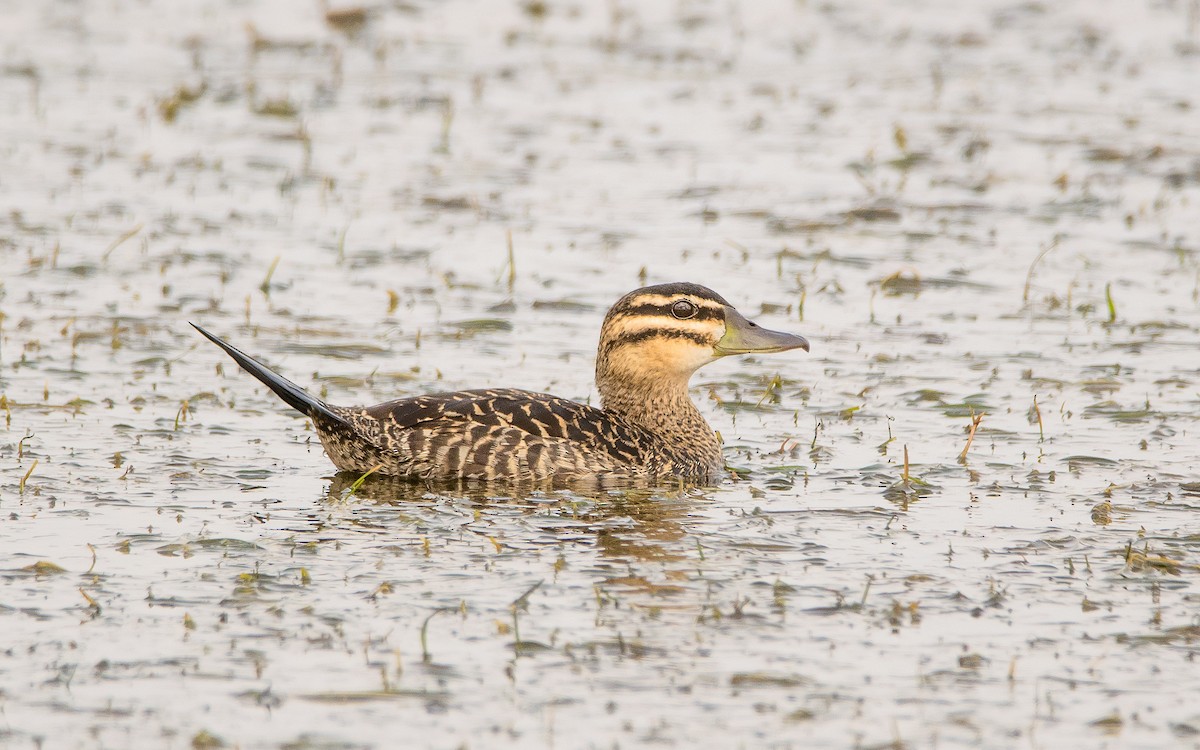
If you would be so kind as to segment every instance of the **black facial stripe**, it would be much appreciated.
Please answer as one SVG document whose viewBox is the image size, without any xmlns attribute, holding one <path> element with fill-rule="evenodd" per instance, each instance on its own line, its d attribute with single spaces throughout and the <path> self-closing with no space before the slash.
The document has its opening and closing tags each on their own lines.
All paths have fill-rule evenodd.
<svg viewBox="0 0 1200 750">
<path fill-rule="evenodd" d="M 605 349 L 606 353 L 624 344 L 636 343 L 655 338 L 680 339 L 686 339 L 703 346 L 711 346 L 715 343 L 711 338 L 700 333 L 666 328 L 653 328 L 624 334 L 606 344 Z"/>
<path fill-rule="evenodd" d="M 668 305 L 659 305 L 647 303 L 614 311 L 612 319 L 631 317 L 668 317 L 674 319 L 671 309 L 672 302 Z M 697 314 L 688 320 L 724 320 L 724 308 L 713 307 L 697 304 L 698 310 Z"/>
</svg>

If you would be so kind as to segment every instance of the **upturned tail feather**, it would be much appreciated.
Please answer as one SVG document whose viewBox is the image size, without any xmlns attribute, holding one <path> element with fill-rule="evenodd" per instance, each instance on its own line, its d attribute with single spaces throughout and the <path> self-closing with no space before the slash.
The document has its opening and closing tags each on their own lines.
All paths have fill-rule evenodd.
<svg viewBox="0 0 1200 750">
<path fill-rule="evenodd" d="M 336 425 L 348 426 L 348 421 L 319 399 L 313 396 L 297 385 L 278 374 L 260 362 L 195 323 L 190 323 L 196 330 L 223 350 L 244 369 L 268 387 L 286 403 L 301 413 L 315 420 L 320 419 Z"/>
</svg>

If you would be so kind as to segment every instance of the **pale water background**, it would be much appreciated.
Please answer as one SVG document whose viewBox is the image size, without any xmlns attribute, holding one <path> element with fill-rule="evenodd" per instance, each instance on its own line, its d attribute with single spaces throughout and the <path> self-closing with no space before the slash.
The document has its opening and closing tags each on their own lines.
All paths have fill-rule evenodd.
<svg viewBox="0 0 1200 750">
<path fill-rule="evenodd" d="M 0 746 L 16 748 L 693 748 L 1200 748 L 1200 55 L 1200 8 L 1195 0 L 824 2 L 382 2 L 351 13 L 305 1 L 0 2 Z M 600 494 L 429 491 L 374 482 L 349 497 L 305 423 L 186 325 L 198 321 L 338 404 L 367 403 L 433 390 L 505 385 L 591 400 L 594 342 L 605 308 L 644 280 L 706 283 L 762 324 L 808 335 L 814 351 L 718 362 L 697 374 L 693 391 L 741 476 L 717 487 Z M 969 454 L 959 461 L 974 414 L 984 414 Z"/>
</svg>

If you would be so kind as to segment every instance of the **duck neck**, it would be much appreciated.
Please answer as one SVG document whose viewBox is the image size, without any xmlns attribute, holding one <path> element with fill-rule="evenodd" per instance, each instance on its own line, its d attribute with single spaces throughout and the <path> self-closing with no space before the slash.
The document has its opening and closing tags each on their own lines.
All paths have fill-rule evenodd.
<svg viewBox="0 0 1200 750">
<path fill-rule="evenodd" d="M 597 384 L 603 408 L 607 411 L 618 415 L 642 428 L 660 440 L 665 452 L 686 457 L 705 467 L 705 473 L 719 468 L 722 460 L 720 446 L 715 434 L 688 394 L 687 380 L 681 378 L 653 380 L 621 378 L 598 367 Z"/>
</svg>

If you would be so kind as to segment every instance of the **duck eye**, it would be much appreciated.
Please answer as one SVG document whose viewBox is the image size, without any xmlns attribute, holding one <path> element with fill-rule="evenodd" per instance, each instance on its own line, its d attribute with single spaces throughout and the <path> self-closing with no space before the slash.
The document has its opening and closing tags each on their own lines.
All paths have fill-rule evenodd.
<svg viewBox="0 0 1200 750">
<path fill-rule="evenodd" d="M 698 310 L 697 306 L 693 303 L 687 300 L 678 300 L 672 305 L 671 310 L 673 316 L 678 319 L 682 320 L 692 318 L 697 314 Z"/>
</svg>

